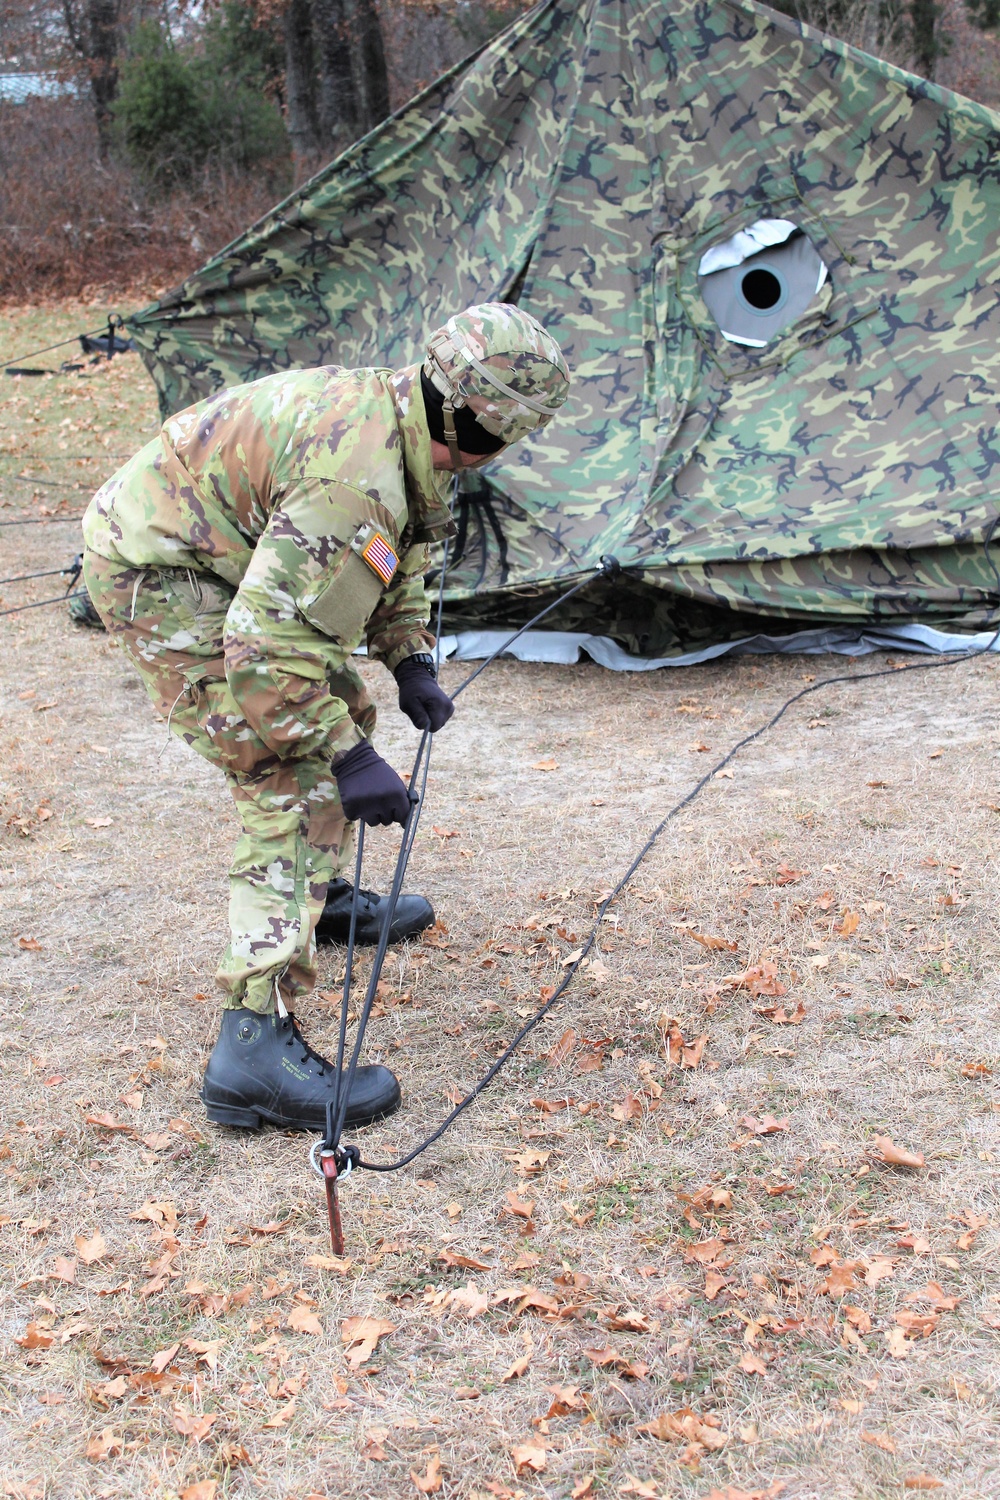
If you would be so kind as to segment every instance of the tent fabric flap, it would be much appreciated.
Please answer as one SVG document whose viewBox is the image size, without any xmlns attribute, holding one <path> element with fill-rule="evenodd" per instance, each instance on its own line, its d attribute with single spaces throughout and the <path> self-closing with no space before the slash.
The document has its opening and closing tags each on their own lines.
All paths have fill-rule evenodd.
<svg viewBox="0 0 1000 1500">
<path fill-rule="evenodd" d="M 670 610 L 710 608 L 720 640 L 731 614 L 847 623 L 921 619 L 985 625 L 997 611 L 997 584 L 981 543 L 1000 506 L 997 391 L 1000 360 L 1000 116 L 745 0 L 545 0 L 326 168 L 173 292 L 127 321 L 169 410 L 271 371 L 311 364 L 399 366 L 418 358 L 429 332 L 463 304 L 513 296 L 560 341 L 575 381 L 558 419 L 462 484 L 462 537 L 446 576 L 448 611 L 482 623 L 517 612 L 517 600 L 556 592 L 613 552 L 627 569 L 628 596 Z"/>
</svg>

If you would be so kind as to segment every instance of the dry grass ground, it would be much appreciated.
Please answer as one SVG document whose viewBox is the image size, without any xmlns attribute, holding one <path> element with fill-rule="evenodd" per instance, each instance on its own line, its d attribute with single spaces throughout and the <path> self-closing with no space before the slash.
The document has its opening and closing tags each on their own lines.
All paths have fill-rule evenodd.
<svg viewBox="0 0 1000 1500">
<path fill-rule="evenodd" d="M 2 1089 L 3 1494 L 32 1500 L 411 1497 L 783 1496 L 785 1500 L 874 1500 L 924 1489 L 967 1500 L 998 1496 L 996 977 L 996 661 L 836 688 L 805 703 L 671 826 L 604 927 L 598 956 L 515 1063 L 444 1140 L 399 1175 L 361 1174 L 342 1190 L 350 1263 L 331 1266 L 320 1191 L 300 1136 L 239 1134 L 205 1124 L 197 1088 L 217 1022 L 211 975 L 225 932 L 225 875 L 236 823 L 217 775 L 165 735 L 120 653 L 52 608 L 2 619 Z M 843 664 L 802 658 L 731 661 L 644 676 L 499 663 L 473 685 L 435 749 L 429 805 L 410 881 L 433 897 L 443 929 L 392 955 L 370 1049 L 402 1076 L 407 1107 L 362 1140 L 366 1155 L 383 1161 L 416 1141 L 487 1064 L 590 926 L 597 896 L 615 880 L 651 826 L 712 759 L 810 677 Z M 87 489 L 152 430 L 154 396 L 136 360 L 121 360 L 89 380 L 4 383 L 0 518 L 80 503 Z M 61 565 L 77 544 L 74 526 L 2 528 L 3 575 Z M 385 753 L 405 767 L 416 737 L 392 706 L 391 683 L 372 671 Z M 12 314 L 0 327 L 8 353 L 87 318 Z M 304 1020 L 318 1045 L 331 1045 L 339 951 L 325 956 L 321 994 Z M 344 1323 L 354 1317 L 386 1328 L 375 1348 L 345 1350 Z M 923 1168 L 886 1165 L 876 1137 L 925 1156 Z M 395 839 L 373 836 L 372 884 L 385 883 Z M 2 600 L 43 597 L 44 580 Z"/>
</svg>

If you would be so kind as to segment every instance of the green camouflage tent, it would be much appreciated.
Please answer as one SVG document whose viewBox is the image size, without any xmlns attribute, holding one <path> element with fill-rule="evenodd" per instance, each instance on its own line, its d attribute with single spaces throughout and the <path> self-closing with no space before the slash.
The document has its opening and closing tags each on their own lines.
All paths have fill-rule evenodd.
<svg viewBox="0 0 1000 1500">
<path fill-rule="evenodd" d="M 813 625 L 915 620 L 969 627 L 994 619 L 998 594 L 980 544 L 1000 502 L 997 390 L 1000 350 L 1000 116 L 745 0 L 546 0 L 325 169 L 174 291 L 128 321 L 169 412 L 223 386 L 304 364 L 401 365 L 417 358 L 426 334 L 457 307 L 487 299 L 517 300 L 556 334 L 575 376 L 566 414 L 466 484 L 459 501 L 460 537 L 447 574 L 449 619 L 468 623 L 512 621 L 614 552 L 629 572 L 578 597 L 556 622 L 603 630 L 637 651 L 680 651 L 695 641 Z"/>
</svg>

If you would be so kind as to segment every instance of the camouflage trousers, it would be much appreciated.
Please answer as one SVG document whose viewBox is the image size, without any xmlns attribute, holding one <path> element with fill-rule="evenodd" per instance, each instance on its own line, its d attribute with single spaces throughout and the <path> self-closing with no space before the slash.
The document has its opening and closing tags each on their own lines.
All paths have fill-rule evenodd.
<svg viewBox="0 0 1000 1500">
<path fill-rule="evenodd" d="M 113 563 L 88 550 L 84 562 L 84 579 L 94 605 L 111 635 L 118 639 L 138 670 L 152 701 L 173 732 L 225 773 L 242 825 L 230 870 L 229 941 L 217 973 L 227 1009 L 245 1006 L 265 1014 L 276 1009 L 278 994 L 289 1011 L 314 987 L 316 961 L 314 931 L 330 881 L 351 859 L 354 826 L 345 820 L 330 763 L 319 756 L 279 759 L 249 726 L 226 681 L 223 654 L 223 627 L 234 590 L 216 577 L 188 569 L 136 568 Z M 329 680 L 332 691 L 346 702 L 352 719 L 369 738 L 373 734 L 376 714 L 360 676 L 347 664 Z"/>
</svg>

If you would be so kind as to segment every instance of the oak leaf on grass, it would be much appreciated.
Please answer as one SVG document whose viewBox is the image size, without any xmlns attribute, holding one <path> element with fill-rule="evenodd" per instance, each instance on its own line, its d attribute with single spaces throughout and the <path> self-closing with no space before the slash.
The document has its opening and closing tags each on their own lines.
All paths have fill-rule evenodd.
<svg viewBox="0 0 1000 1500">
<path fill-rule="evenodd" d="M 758 1489 L 749 1492 L 733 1486 L 727 1486 L 724 1491 L 714 1487 L 708 1494 L 704 1496 L 702 1500 L 776 1500 L 786 1487 L 785 1482 L 779 1480 L 774 1482 L 766 1489 Z"/>
<path fill-rule="evenodd" d="M 760 1119 L 750 1114 L 742 1117 L 740 1124 L 754 1134 L 760 1136 L 765 1136 L 787 1131 L 791 1128 L 787 1118 L 780 1120 L 776 1119 L 773 1115 L 765 1113 Z"/>
<path fill-rule="evenodd" d="M 199 1444 L 207 1436 L 218 1417 L 218 1413 L 198 1414 L 188 1412 L 182 1408 L 175 1408 L 173 1415 L 173 1426 L 175 1431 Z"/>
<path fill-rule="evenodd" d="M 331 1271 L 340 1275 L 347 1275 L 353 1264 L 351 1258 L 343 1258 L 321 1254 L 311 1254 L 305 1258 L 305 1264 L 312 1268 Z"/>
<path fill-rule="evenodd" d="M 214 1500 L 219 1483 L 213 1479 L 205 1479 L 185 1488 L 180 1493 L 180 1500 Z"/>
<path fill-rule="evenodd" d="M 410 1477 L 416 1488 L 420 1493 L 427 1494 L 437 1493 L 442 1487 L 441 1464 L 439 1455 L 435 1453 L 430 1456 L 425 1474 L 421 1475 L 414 1470 L 409 1471 Z"/>
<path fill-rule="evenodd" d="M 720 1451 L 729 1440 L 729 1434 L 722 1430 L 718 1419 L 710 1414 L 699 1415 L 688 1406 L 672 1413 L 661 1413 L 651 1421 L 635 1428 L 636 1432 L 647 1432 L 659 1440 L 674 1443 L 695 1443 L 710 1451 Z"/>
<path fill-rule="evenodd" d="M 86 1458 L 92 1462 L 99 1462 L 122 1452 L 123 1440 L 111 1427 L 107 1427 L 88 1442 L 86 1449 Z"/>
<path fill-rule="evenodd" d="M 886 1434 L 866 1432 L 861 1432 L 860 1437 L 861 1441 L 881 1449 L 891 1454 L 895 1454 L 896 1448 L 893 1439 Z"/>
<path fill-rule="evenodd" d="M 54 1341 L 54 1335 L 47 1329 L 39 1327 L 34 1321 L 29 1321 L 24 1334 L 15 1338 L 14 1342 L 20 1346 L 29 1350 L 50 1348 Z"/>
<path fill-rule="evenodd" d="M 374 1352 L 380 1339 L 394 1332 L 397 1326 L 385 1320 L 372 1317 L 354 1317 L 344 1320 L 341 1326 L 341 1335 L 349 1365 L 354 1369 L 360 1368 Z"/>
<path fill-rule="evenodd" d="M 873 1146 L 878 1153 L 881 1161 L 888 1165 L 912 1168 L 922 1168 L 925 1164 L 924 1154 L 920 1152 L 915 1153 L 896 1145 L 888 1135 L 880 1135 L 873 1138 Z"/>
<path fill-rule="evenodd" d="M 503 1212 L 530 1222 L 536 1205 L 533 1201 L 520 1198 L 515 1190 L 511 1189 L 506 1192 L 506 1206 Z"/>
<path fill-rule="evenodd" d="M 728 1279 L 717 1271 L 710 1268 L 705 1272 L 705 1282 L 704 1295 L 706 1300 L 714 1301 L 721 1291 L 729 1284 Z"/>
<path fill-rule="evenodd" d="M 265 1428 L 274 1429 L 282 1427 L 293 1416 L 296 1409 L 296 1402 L 295 1398 L 290 1398 L 283 1407 L 276 1412 L 261 1425 Z"/>
<path fill-rule="evenodd" d="M 307 1307 L 296 1304 L 291 1310 L 286 1321 L 286 1327 L 296 1332 L 314 1335 L 323 1335 L 323 1326 L 318 1316 Z"/>
<path fill-rule="evenodd" d="M 511 1456 L 517 1470 L 529 1469 L 535 1472 L 541 1472 L 546 1468 L 547 1456 L 544 1447 L 536 1443 L 527 1442 L 513 1447 L 511 1451 Z"/>
<path fill-rule="evenodd" d="M 438 1254 L 438 1258 L 447 1268 L 485 1270 L 495 1269 L 491 1263 L 463 1253 L 446 1249 Z"/>
<path fill-rule="evenodd" d="M 872 1288 L 876 1286 L 879 1281 L 894 1276 L 894 1261 L 889 1257 L 881 1255 L 875 1255 L 867 1267 L 864 1278 L 866 1285 Z"/>
<path fill-rule="evenodd" d="M 642 1500 L 659 1500 L 660 1492 L 655 1484 L 648 1480 L 641 1480 L 629 1472 L 626 1483 L 619 1487 L 619 1493 L 625 1495 L 633 1495 L 638 1497 Z"/>
<path fill-rule="evenodd" d="M 827 1276 L 818 1288 L 819 1293 L 834 1298 L 839 1298 L 858 1285 L 854 1272 L 863 1269 L 863 1262 L 856 1261 L 840 1263 L 835 1261 L 829 1266 Z"/>
<path fill-rule="evenodd" d="M 106 1242 L 101 1232 L 97 1230 L 89 1239 L 81 1234 L 76 1235 L 74 1243 L 79 1258 L 88 1266 L 104 1258 L 107 1252 Z"/>
</svg>

